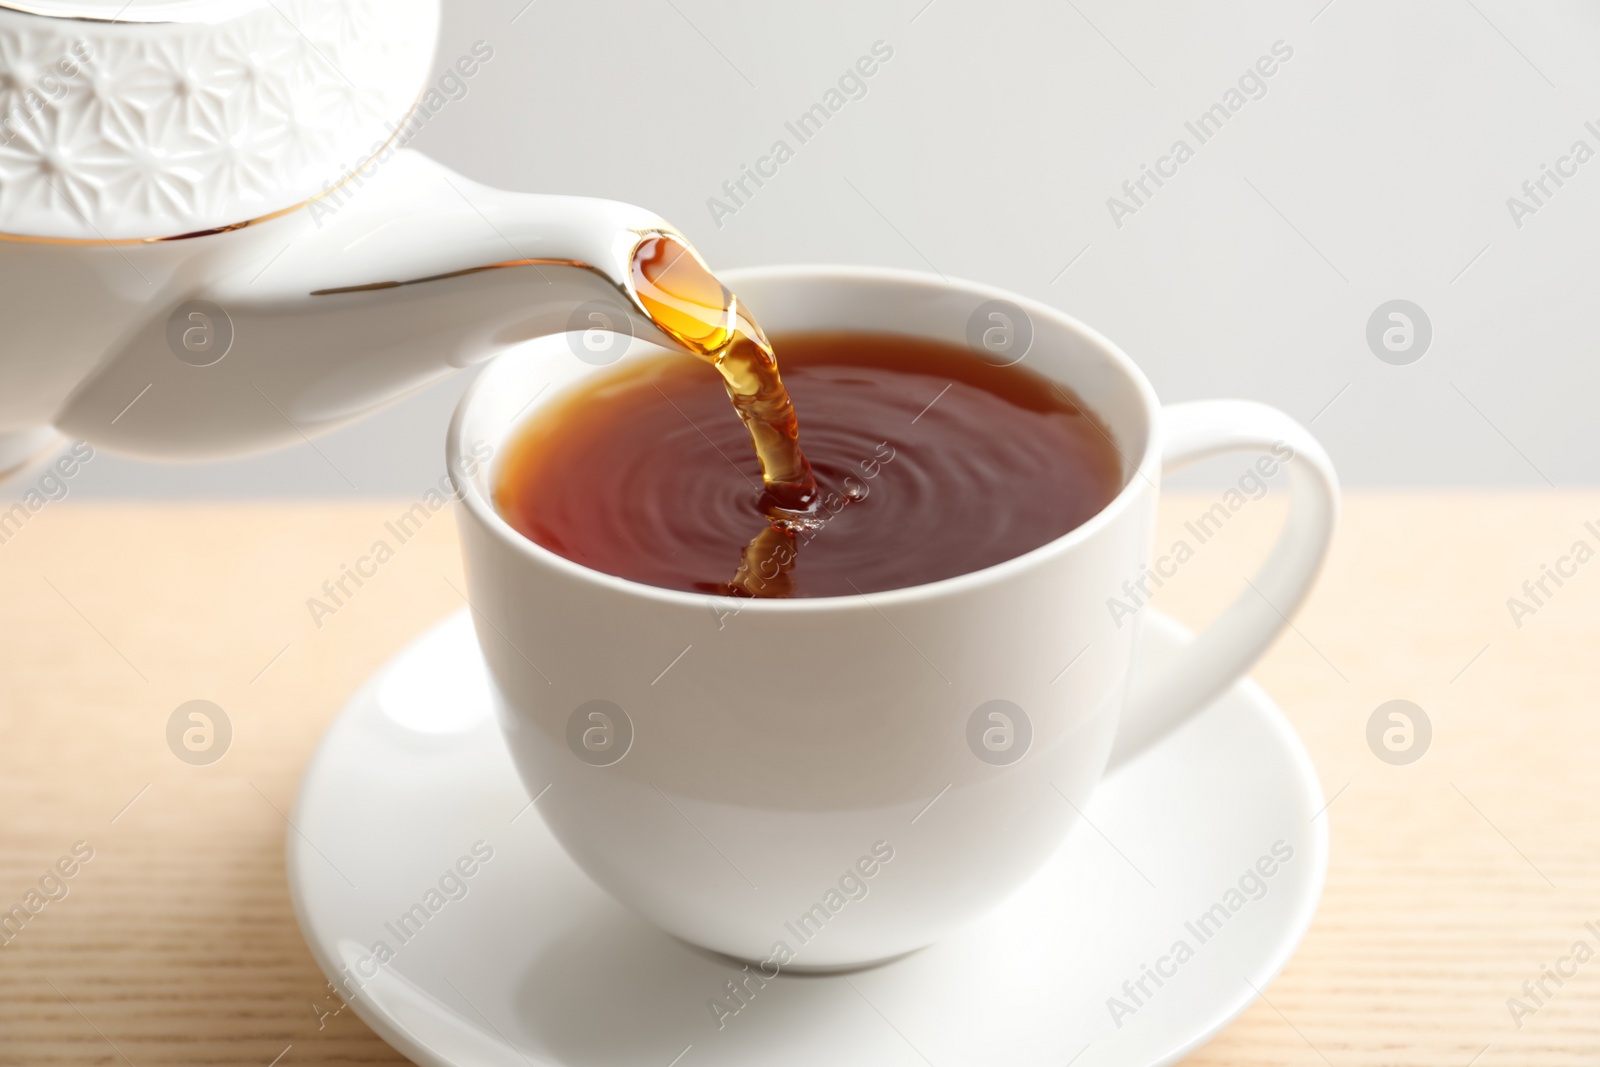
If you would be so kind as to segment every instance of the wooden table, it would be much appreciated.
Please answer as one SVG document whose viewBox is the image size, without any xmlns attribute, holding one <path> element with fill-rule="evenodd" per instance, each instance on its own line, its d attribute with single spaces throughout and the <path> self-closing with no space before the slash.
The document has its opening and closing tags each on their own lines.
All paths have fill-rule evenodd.
<svg viewBox="0 0 1600 1067">
<path fill-rule="evenodd" d="M 300 773 L 324 728 L 366 677 L 416 633 L 462 605 L 453 519 L 438 515 L 319 629 L 305 605 L 412 503 L 85 506 L 51 503 L 0 548 L 0 908 L 21 900 L 63 856 L 75 874 L 0 953 L 0 1065 L 334 1064 L 404 1062 L 334 998 L 299 937 L 286 894 L 282 844 Z M 1523 990 L 1581 939 L 1599 951 L 1600 851 L 1600 669 L 1600 560 L 1585 563 L 1516 626 L 1506 602 L 1581 539 L 1600 549 L 1600 494 L 1352 495 L 1331 563 L 1309 608 L 1256 672 L 1305 737 L 1330 800 L 1333 861 L 1322 908 L 1297 957 L 1255 1005 L 1191 1064 L 1536 1066 L 1600 1063 L 1600 959 L 1583 963 L 1537 1006 Z M 1159 604 L 1188 622 L 1200 622 L 1232 592 L 1281 517 L 1269 501 L 1246 510 L 1165 588 Z M 1432 749 L 1409 767 L 1381 763 L 1366 744 L 1366 721 L 1380 702 L 1414 700 L 1433 722 Z M 169 715 L 194 698 L 223 707 L 235 731 L 227 756 L 210 767 L 180 763 L 165 741 Z M 1162 519 L 1171 535 L 1212 500 L 1195 495 L 1169 500 Z M 1509 997 L 1536 1009 L 1513 1020 Z M 76 842 L 94 858 L 73 867 Z"/>
</svg>

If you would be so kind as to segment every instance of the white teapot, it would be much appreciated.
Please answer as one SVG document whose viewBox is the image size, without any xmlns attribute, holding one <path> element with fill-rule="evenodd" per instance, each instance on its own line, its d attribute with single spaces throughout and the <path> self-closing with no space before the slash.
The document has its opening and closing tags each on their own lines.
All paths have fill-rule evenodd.
<svg viewBox="0 0 1600 1067">
<path fill-rule="evenodd" d="M 589 198 L 513 194 L 473 184 L 402 145 L 494 51 L 482 42 L 432 85 L 427 84 L 438 30 L 440 0 L 0 0 L 0 473 L 65 433 L 112 451 L 144 457 L 211 458 L 295 442 L 349 421 L 447 374 L 535 336 L 597 326 L 667 343 L 640 308 L 629 278 L 630 256 L 644 234 L 674 231 L 639 207 Z"/>
</svg>

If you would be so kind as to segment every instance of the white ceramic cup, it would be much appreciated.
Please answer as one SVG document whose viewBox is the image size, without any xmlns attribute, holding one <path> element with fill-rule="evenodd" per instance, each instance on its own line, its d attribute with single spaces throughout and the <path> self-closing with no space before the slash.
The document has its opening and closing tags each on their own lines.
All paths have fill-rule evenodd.
<svg viewBox="0 0 1600 1067">
<path fill-rule="evenodd" d="M 837 266 L 732 271 L 726 278 L 772 336 L 803 329 L 892 332 L 973 345 L 973 357 L 1022 364 L 1068 386 L 1102 418 L 1124 460 L 1124 487 L 1088 522 L 1038 549 L 976 573 L 865 596 L 743 602 L 662 589 L 595 572 L 526 540 L 498 515 L 491 500 L 499 454 L 512 431 L 568 386 L 599 370 L 557 336 L 504 355 L 486 368 L 459 404 L 448 442 L 475 625 L 501 703 L 501 722 L 518 770 L 546 823 L 585 872 L 618 899 L 678 938 L 758 964 L 758 973 L 861 965 L 923 947 L 1003 900 L 1057 851 L 1112 758 L 1128 758 L 1201 708 L 1254 663 L 1304 600 L 1328 547 L 1337 512 L 1337 475 L 1316 439 L 1282 412 L 1253 402 L 1213 401 L 1161 407 L 1140 369 L 1111 342 L 1060 311 L 989 287 L 903 272 Z M 1129 694 L 1142 597 L 1152 562 L 1169 575 L 1175 563 L 1151 552 L 1161 473 L 1221 452 L 1259 453 L 1252 471 L 1289 470 L 1293 505 L 1273 552 L 1248 586 L 1164 676 Z M 624 360 L 660 351 L 636 342 Z"/>
</svg>

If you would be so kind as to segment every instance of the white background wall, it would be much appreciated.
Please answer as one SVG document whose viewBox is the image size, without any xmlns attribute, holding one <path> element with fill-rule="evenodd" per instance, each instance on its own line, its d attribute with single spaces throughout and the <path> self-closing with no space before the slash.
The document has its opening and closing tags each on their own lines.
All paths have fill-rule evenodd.
<svg viewBox="0 0 1600 1067">
<path fill-rule="evenodd" d="M 1600 158 L 1590 162 L 1518 229 L 1505 201 L 1581 138 L 1600 152 L 1600 55 L 1600 7 L 1578 0 L 1518 4 L 1509 0 L 1238 0 L 1206 5 L 1159 0 L 819 0 L 790 4 L 744 0 L 447 0 L 440 64 L 486 40 L 495 57 L 414 144 L 474 179 L 514 189 L 598 195 L 645 204 L 685 229 L 714 267 L 809 261 L 885 264 L 983 280 L 1056 304 L 1107 333 L 1143 364 L 1165 400 L 1231 395 L 1271 401 L 1314 426 L 1353 485 L 1569 485 L 1600 478 L 1595 312 L 1600 270 Z M 348 496 L 349 486 L 304 445 L 266 457 L 217 465 L 160 467 L 103 456 L 83 471 L 74 492 L 92 495 Z M 455 379 L 318 444 L 365 494 L 409 494 L 439 477 L 443 429 L 464 380 Z M 735 216 L 714 224 L 705 202 L 880 39 L 895 55 L 848 106 Z M 1407 367 L 1381 363 L 1364 339 L 1369 314 L 1394 297 L 1420 304 L 1434 327 L 1430 351 Z M 1204 146 L 1183 129 L 1279 39 L 1294 50 L 1267 87 Z M 1181 136 L 1198 152 L 1119 230 L 1105 201 Z"/>
</svg>

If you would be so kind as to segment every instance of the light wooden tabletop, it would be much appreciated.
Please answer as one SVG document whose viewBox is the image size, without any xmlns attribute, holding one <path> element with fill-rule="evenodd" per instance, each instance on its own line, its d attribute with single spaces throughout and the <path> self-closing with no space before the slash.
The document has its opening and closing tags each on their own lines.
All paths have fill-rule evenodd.
<svg viewBox="0 0 1600 1067">
<path fill-rule="evenodd" d="M 0 1065 L 400 1063 L 405 1062 L 330 994 L 297 931 L 284 885 L 285 821 L 303 768 L 326 725 L 369 674 L 419 631 L 462 606 L 453 519 L 441 512 L 319 629 L 305 603 L 412 503 L 94 506 L 50 503 L 0 548 L 0 909 L 39 891 L 42 908 L 0 951 Z M 1600 952 L 1600 666 L 1600 560 L 1562 562 L 1578 540 L 1600 547 L 1600 494 L 1353 495 L 1331 561 L 1308 609 L 1255 672 L 1306 739 L 1330 801 L 1332 864 L 1322 907 L 1302 948 L 1261 1000 L 1190 1064 L 1573 1066 L 1600 1062 L 1600 961 L 1572 955 L 1577 941 Z M 1247 509 L 1170 582 L 1157 603 L 1189 623 L 1200 623 L 1236 589 L 1282 515 L 1269 502 Z M 222 706 L 234 729 L 227 756 L 210 767 L 182 763 L 167 746 L 168 717 L 194 698 Z M 1383 763 L 1367 745 L 1367 719 L 1390 699 L 1415 701 L 1434 728 L 1427 755 L 1405 767 Z M 1189 495 L 1165 505 L 1163 543 L 1212 500 Z M 1545 565 L 1571 571 L 1534 603 L 1522 589 Z M 1516 595 L 1535 610 L 1514 620 L 1506 600 Z"/>
</svg>

